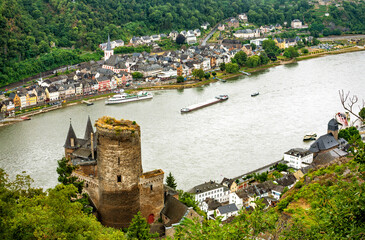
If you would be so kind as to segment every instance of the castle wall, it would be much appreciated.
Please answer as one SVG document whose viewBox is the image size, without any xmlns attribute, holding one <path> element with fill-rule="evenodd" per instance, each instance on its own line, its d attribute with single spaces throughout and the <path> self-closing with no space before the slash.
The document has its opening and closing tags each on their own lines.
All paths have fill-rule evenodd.
<svg viewBox="0 0 365 240">
<path fill-rule="evenodd" d="M 84 181 L 84 186 L 83 191 L 85 191 L 89 196 L 92 202 L 97 209 L 99 206 L 99 188 L 98 179 L 94 177 L 90 177 L 89 175 L 85 175 L 83 172 L 78 170 L 73 172 L 72 175 L 77 177 L 80 181 Z"/>
<path fill-rule="evenodd" d="M 127 129 L 122 129 L 103 123 L 102 127 L 97 125 L 97 129 L 98 135 L 97 140 L 98 162 L 99 196 L 99 206 L 98 211 L 102 224 L 108 226 L 118 228 L 124 228 L 128 226 L 133 217 L 140 209 L 140 196 L 138 184 L 139 178 L 142 174 L 141 151 L 140 130 L 138 125 L 131 126 Z M 101 121 L 108 122 L 110 121 L 101 119 Z"/>
<path fill-rule="evenodd" d="M 149 223 L 157 221 L 160 215 L 161 210 L 164 206 L 164 187 L 163 183 L 164 177 L 164 172 L 160 169 L 144 173 L 140 178 L 139 189 L 140 187 L 140 209 L 142 216 L 146 218 Z"/>
<path fill-rule="evenodd" d="M 93 175 L 95 178 L 97 175 L 97 165 L 80 165 L 78 168 L 78 170 L 82 171 L 84 174 L 88 176 Z"/>
</svg>

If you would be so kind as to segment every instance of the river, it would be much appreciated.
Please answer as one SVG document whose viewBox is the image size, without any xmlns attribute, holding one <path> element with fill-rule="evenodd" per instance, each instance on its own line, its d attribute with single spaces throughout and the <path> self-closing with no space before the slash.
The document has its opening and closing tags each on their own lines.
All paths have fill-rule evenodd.
<svg viewBox="0 0 365 240">
<path fill-rule="evenodd" d="M 57 185 L 56 161 L 64 155 L 63 147 L 71 118 L 77 137 L 83 137 L 88 114 L 93 121 L 104 115 L 133 120 L 141 126 L 142 136 L 142 159 L 144 171 L 160 168 L 164 170 L 167 175 L 170 171 L 175 177 L 179 188 L 186 190 L 204 181 L 215 180 L 221 181 L 223 177 L 234 177 L 281 159 L 285 151 L 295 147 L 309 147 L 309 143 L 303 143 L 302 138 L 307 132 L 315 132 L 320 135 L 326 133 L 327 123 L 335 114 L 343 109 L 338 96 L 338 90 L 343 89 L 364 98 L 365 83 L 364 70 L 365 52 L 351 53 L 324 57 L 276 67 L 246 76 L 193 89 L 156 91 L 152 100 L 116 105 L 104 105 L 104 101 L 98 101 L 92 106 L 78 105 L 32 117 L 32 120 L 0 128 L 0 166 L 12 177 L 25 170 L 35 181 L 34 185 L 46 189 Z M 186 114 L 181 114 L 179 110 L 183 107 L 209 99 L 219 94 L 229 94 L 229 100 Z M 260 95 L 252 98 L 250 94 L 258 91 Z"/>
</svg>

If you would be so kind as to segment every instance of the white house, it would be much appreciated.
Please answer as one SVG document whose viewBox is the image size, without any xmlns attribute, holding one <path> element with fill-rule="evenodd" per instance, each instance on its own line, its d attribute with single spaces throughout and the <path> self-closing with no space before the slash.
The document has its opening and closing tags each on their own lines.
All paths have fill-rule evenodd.
<svg viewBox="0 0 365 240">
<path fill-rule="evenodd" d="M 216 216 L 223 216 L 222 221 L 224 221 L 228 218 L 232 216 L 234 216 L 238 215 L 238 210 L 237 206 L 233 203 L 231 204 L 225 205 L 217 208 L 216 212 Z"/>
<path fill-rule="evenodd" d="M 171 37 L 173 41 L 174 40 L 175 41 L 177 36 L 178 36 L 179 33 L 176 31 L 172 31 L 169 35 L 170 39 Z"/>
<path fill-rule="evenodd" d="M 177 76 L 177 69 L 170 68 L 167 68 L 163 69 L 161 73 L 158 76 L 158 77 L 163 79 L 164 78 L 170 78 L 174 76 Z"/>
<path fill-rule="evenodd" d="M 281 194 L 283 193 L 284 187 L 280 185 L 275 185 L 271 190 L 271 191 L 273 198 L 278 199 L 276 200 L 280 199 Z"/>
<path fill-rule="evenodd" d="M 298 19 L 294 19 L 291 23 L 291 27 L 295 29 L 301 29 L 302 27 L 302 22 Z"/>
<path fill-rule="evenodd" d="M 219 202 L 225 202 L 229 201 L 229 189 L 223 185 L 215 182 L 214 181 L 210 181 L 203 184 L 198 185 L 194 187 L 190 190 L 188 192 L 194 195 L 195 200 L 199 203 L 203 202 L 206 198 L 211 198 L 215 199 Z"/>
<path fill-rule="evenodd" d="M 200 29 L 195 29 L 194 32 L 196 37 L 197 37 L 201 36 L 201 32 Z"/>
<path fill-rule="evenodd" d="M 208 198 L 201 202 L 199 206 L 201 209 L 203 211 L 207 213 L 208 219 L 212 214 L 214 217 L 214 213 L 217 208 L 223 205 L 215 199 L 209 198 Z"/>
<path fill-rule="evenodd" d="M 237 208 L 240 209 L 243 207 L 247 207 L 249 203 L 249 196 L 246 192 L 242 191 L 238 191 L 236 192 L 231 192 L 229 195 L 229 203 L 232 204 L 232 203 L 236 204 Z"/>
<path fill-rule="evenodd" d="M 49 99 L 50 101 L 54 101 L 59 99 L 59 92 L 56 90 L 51 89 L 49 92 Z"/>
<path fill-rule="evenodd" d="M 157 41 L 161 40 L 160 35 L 152 35 L 151 38 L 152 41 Z"/>
<path fill-rule="evenodd" d="M 246 22 L 248 22 L 248 18 L 246 14 L 244 13 L 242 13 L 238 15 L 238 19 L 241 21 Z"/>
<path fill-rule="evenodd" d="M 206 22 L 207 23 L 203 23 L 201 26 L 201 28 L 207 30 L 207 29 L 210 24 Z"/>
<path fill-rule="evenodd" d="M 243 30 L 237 30 L 233 35 L 237 38 L 244 38 L 244 39 L 260 37 L 260 30 L 258 29 L 250 30 L 252 29 L 245 29 Z"/>
<path fill-rule="evenodd" d="M 303 167 L 305 167 L 312 163 L 313 159 L 313 153 L 305 149 L 299 148 L 293 148 L 295 149 L 290 149 L 290 150 L 284 153 L 284 161 L 286 161 L 288 162 L 288 166 L 292 168 L 299 169 Z"/>
<path fill-rule="evenodd" d="M 190 30 L 186 33 L 186 43 L 190 45 L 190 44 L 194 44 L 197 43 L 197 39 L 195 35 L 194 31 Z"/>
<path fill-rule="evenodd" d="M 19 94 L 20 102 L 20 103 L 21 106 L 19 107 L 23 108 L 27 106 L 26 95 L 22 94 Z"/>
<path fill-rule="evenodd" d="M 257 46 L 261 46 L 263 42 L 264 41 L 269 39 L 267 38 L 258 38 L 260 39 L 256 39 L 250 40 L 250 44 L 252 44 L 252 43 L 256 45 Z"/>
</svg>

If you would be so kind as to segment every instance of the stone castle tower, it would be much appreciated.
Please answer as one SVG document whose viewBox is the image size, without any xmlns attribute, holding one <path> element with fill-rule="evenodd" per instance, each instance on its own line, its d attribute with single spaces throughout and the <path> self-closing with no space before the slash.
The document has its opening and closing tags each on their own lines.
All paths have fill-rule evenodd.
<svg viewBox="0 0 365 240">
<path fill-rule="evenodd" d="M 108 33 L 108 38 L 106 50 L 104 52 L 104 59 L 105 61 L 109 59 L 114 53 L 114 51 L 111 46 L 110 40 L 110 36 Z"/>
<path fill-rule="evenodd" d="M 86 148 L 94 144 L 80 146 L 77 150 L 73 147 L 71 154 L 65 143 L 65 152 L 69 153 L 69 157 L 72 164 L 80 166 L 73 174 L 85 182 L 84 190 L 88 193 L 93 204 L 97 210 L 99 219 L 103 225 L 118 228 L 124 228 L 128 226 L 134 215 L 141 210 L 142 216 L 147 219 L 149 223 L 155 222 L 158 218 L 163 207 L 164 191 L 163 184 L 164 172 L 160 169 L 144 173 L 142 169 L 141 154 L 141 144 L 140 127 L 134 122 L 127 120 L 118 120 L 108 117 L 102 117 L 95 122 L 96 130 L 95 134 L 87 127 L 87 134 L 95 135 L 95 143 L 96 147 L 94 155 L 88 154 Z M 83 139 L 77 139 L 72 128 L 73 134 L 67 135 L 76 138 L 76 142 L 82 142 Z M 86 153 L 83 159 L 80 159 L 79 149 Z M 97 156 L 96 160 L 91 157 Z M 65 142 L 70 142 L 67 138 Z"/>
</svg>

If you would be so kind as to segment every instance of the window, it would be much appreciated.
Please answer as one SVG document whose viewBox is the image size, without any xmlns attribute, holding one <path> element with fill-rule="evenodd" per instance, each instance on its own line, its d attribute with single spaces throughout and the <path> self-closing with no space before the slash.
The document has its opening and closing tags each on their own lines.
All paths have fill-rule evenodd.
<svg viewBox="0 0 365 240">
<path fill-rule="evenodd" d="M 118 165 L 120 165 L 120 157 L 118 157 Z"/>
<path fill-rule="evenodd" d="M 151 192 L 153 189 L 153 185 L 151 183 L 150 188 Z"/>
<path fill-rule="evenodd" d="M 121 182 L 121 175 L 117 175 L 117 182 Z"/>
</svg>

